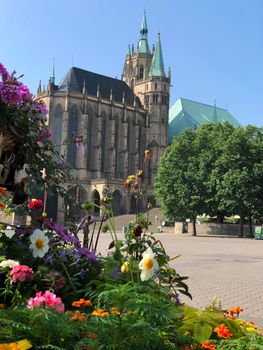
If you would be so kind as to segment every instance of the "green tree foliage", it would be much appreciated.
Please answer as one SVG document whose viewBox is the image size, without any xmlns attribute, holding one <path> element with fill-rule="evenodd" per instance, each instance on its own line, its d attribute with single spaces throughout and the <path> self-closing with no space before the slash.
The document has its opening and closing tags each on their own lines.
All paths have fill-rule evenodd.
<svg viewBox="0 0 263 350">
<path fill-rule="evenodd" d="M 240 235 L 243 236 L 243 224 L 245 217 L 249 219 L 262 215 L 263 209 L 263 129 L 251 126 L 235 128 L 227 123 L 223 124 L 215 123 L 201 126 L 195 131 L 187 130 L 180 136 L 174 139 L 173 144 L 168 148 L 159 163 L 155 186 L 155 193 L 162 208 L 167 216 L 176 220 L 187 218 L 191 218 L 194 224 L 194 234 L 196 234 L 195 225 L 195 217 L 204 213 L 221 218 L 226 214 L 231 215 L 240 214 Z"/>
</svg>

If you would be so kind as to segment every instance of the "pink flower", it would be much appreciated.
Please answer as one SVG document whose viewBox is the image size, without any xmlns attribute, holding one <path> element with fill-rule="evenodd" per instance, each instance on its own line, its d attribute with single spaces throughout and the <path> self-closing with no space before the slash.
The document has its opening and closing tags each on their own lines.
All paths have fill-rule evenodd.
<svg viewBox="0 0 263 350">
<path fill-rule="evenodd" d="M 62 313 L 64 312 L 64 305 L 60 297 L 55 297 L 57 296 L 53 293 L 49 291 L 45 291 L 45 292 L 42 296 L 42 292 L 37 292 L 35 297 L 34 298 L 30 298 L 27 305 L 28 308 L 41 307 L 41 306 L 50 307 L 54 308 L 55 311 Z"/>
<path fill-rule="evenodd" d="M 13 267 L 10 273 L 11 278 L 13 283 L 20 282 L 31 281 L 33 277 L 33 270 L 27 266 L 25 265 L 18 265 Z"/>
</svg>

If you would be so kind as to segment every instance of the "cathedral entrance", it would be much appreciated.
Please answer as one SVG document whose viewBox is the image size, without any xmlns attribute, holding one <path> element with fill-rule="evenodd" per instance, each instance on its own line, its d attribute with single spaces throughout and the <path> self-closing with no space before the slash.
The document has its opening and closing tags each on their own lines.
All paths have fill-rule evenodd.
<svg viewBox="0 0 263 350">
<path fill-rule="evenodd" d="M 121 193 L 117 190 L 115 190 L 112 195 L 112 206 L 113 214 L 114 216 L 121 215 L 122 213 L 122 202 Z"/>
<path fill-rule="evenodd" d="M 100 216 L 100 196 L 98 191 L 96 190 L 94 190 L 92 194 L 92 201 L 96 206 L 94 207 L 93 214 L 95 216 Z"/>
</svg>

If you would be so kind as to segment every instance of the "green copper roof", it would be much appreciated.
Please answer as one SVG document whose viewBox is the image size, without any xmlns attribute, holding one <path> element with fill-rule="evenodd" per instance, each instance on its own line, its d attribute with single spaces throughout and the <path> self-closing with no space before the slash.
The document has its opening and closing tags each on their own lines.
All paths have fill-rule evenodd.
<svg viewBox="0 0 263 350">
<path fill-rule="evenodd" d="M 128 45 L 127 56 L 131 56 L 130 44 Z"/>
<path fill-rule="evenodd" d="M 144 10 L 144 13 L 141 25 L 140 32 L 140 39 L 138 43 L 138 52 L 141 53 L 145 53 L 150 54 L 150 51 L 147 38 L 148 34 L 147 22 L 146 17 L 146 13 Z"/>
<path fill-rule="evenodd" d="M 178 136 L 185 130 L 189 128 L 194 129 L 203 124 L 211 122 L 228 122 L 235 127 L 240 126 L 240 123 L 225 109 L 219 108 L 215 106 L 205 104 L 181 98 L 175 102 L 175 104 L 169 109 L 169 118 L 168 139 L 168 143 L 171 144 L 174 136 Z"/>
<path fill-rule="evenodd" d="M 158 33 L 158 35 L 155 49 L 150 70 L 150 76 L 155 77 L 163 77 L 167 76 L 165 74 L 163 59 L 162 50 L 161 46 L 160 33 Z"/>
<path fill-rule="evenodd" d="M 144 13 L 142 21 L 140 30 L 141 36 L 141 38 L 147 39 L 148 30 L 147 25 L 146 15 L 146 11 L 144 11 Z"/>
</svg>

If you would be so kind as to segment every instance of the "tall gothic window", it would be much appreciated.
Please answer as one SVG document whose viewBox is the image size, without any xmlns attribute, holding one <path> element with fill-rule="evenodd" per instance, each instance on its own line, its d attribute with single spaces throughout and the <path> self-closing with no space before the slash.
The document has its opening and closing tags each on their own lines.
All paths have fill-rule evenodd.
<svg viewBox="0 0 263 350">
<path fill-rule="evenodd" d="M 140 67 L 139 75 L 139 79 L 143 79 L 144 73 L 144 67 L 142 64 Z"/>
<path fill-rule="evenodd" d="M 74 105 L 70 112 L 69 116 L 68 125 L 68 141 L 67 139 L 68 145 L 68 161 L 70 165 L 74 168 L 76 168 L 76 144 L 74 141 L 75 136 L 78 134 L 78 113 L 77 109 Z"/>
<path fill-rule="evenodd" d="M 57 105 L 55 108 L 54 118 L 53 131 L 53 141 L 55 149 L 59 154 L 61 151 L 62 130 L 62 120 L 63 110 L 61 105 Z"/>
</svg>

